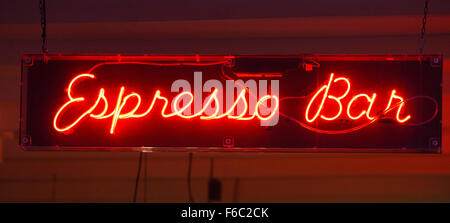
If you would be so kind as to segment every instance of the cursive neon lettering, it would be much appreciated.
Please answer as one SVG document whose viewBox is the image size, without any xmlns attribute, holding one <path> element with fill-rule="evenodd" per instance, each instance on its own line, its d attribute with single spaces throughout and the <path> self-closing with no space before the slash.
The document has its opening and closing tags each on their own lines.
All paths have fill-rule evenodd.
<svg viewBox="0 0 450 223">
<path fill-rule="evenodd" d="M 392 100 L 395 99 L 396 99 L 400 100 L 396 115 L 396 117 L 397 121 L 401 123 L 405 122 L 411 118 L 411 116 L 409 115 L 402 119 L 399 117 L 402 109 L 405 103 L 403 98 L 399 96 L 395 95 L 396 91 L 397 90 L 392 90 L 391 96 L 389 100 L 388 104 L 385 110 L 386 114 L 391 108 Z"/>
<path fill-rule="evenodd" d="M 156 91 L 149 107 L 143 113 L 137 114 L 137 112 L 141 106 L 141 96 L 137 93 L 133 92 L 129 94 L 125 94 L 126 86 L 121 86 L 114 109 L 111 113 L 107 114 L 108 110 L 108 100 L 105 94 L 105 89 L 101 88 L 97 96 L 95 103 L 81 115 L 75 118 L 75 121 L 64 127 L 59 126 L 62 113 L 66 111 L 71 104 L 84 101 L 85 97 L 80 97 L 74 98 L 71 93 L 78 80 L 89 78 L 93 79 L 96 77 L 91 74 L 80 74 L 71 80 L 67 89 L 67 95 L 69 100 L 59 108 L 54 118 L 53 124 L 55 131 L 64 132 L 71 130 L 85 118 L 100 119 L 112 118 L 111 121 L 110 134 L 114 134 L 119 119 L 140 118 L 147 116 L 153 109 L 158 99 L 164 102 L 163 106 L 161 110 L 161 116 L 165 118 L 176 116 L 187 119 L 198 117 L 202 120 L 220 119 L 225 117 L 230 119 L 243 120 L 250 120 L 256 118 L 262 120 L 266 120 L 270 119 L 278 112 L 279 102 L 278 97 L 271 95 L 265 95 L 256 103 L 255 112 L 251 116 L 245 117 L 248 111 L 248 103 L 245 97 L 246 89 L 242 90 L 232 106 L 224 114 L 219 114 L 219 101 L 217 97 L 218 90 L 216 89 L 210 94 L 200 111 L 192 115 L 183 115 L 184 111 L 191 106 L 194 100 L 194 95 L 190 92 L 182 92 L 175 96 L 172 101 L 176 106 L 179 103 L 182 97 L 189 97 L 189 102 L 182 107 L 174 106 L 174 112 L 170 113 L 166 113 L 169 101 L 166 97 L 162 96 L 159 90 Z M 258 112 L 263 103 L 269 100 L 273 101 L 274 107 L 269 115 L 264 117 Z M 232 112 L 240 101 L 244 102 L 245 108 L 239 115 L 232 115 Z M 125 113 L 123 111 L 124 107 L 128 104 L 131 98 L 135 98 L 136 102 L 131 110 Z M 208 107 L 214 105 L 215 109 L 214 113 L 207 116 L 203 115 Z M 103 110 L 98 114 L 92 113 L 98 108 Z M 98 106 L 103 105 L 103 107 Z"/>
<path fill-rule="evenodd" d="M 327 84 L 320 87 L 314 94 L 310 100 L 307 106 L 305 114 L 305 118 L 307 122 L 311 123 L 315 121 L 318 117 L 327 121 L 331 121 L 336 119 L 342 116 L 343 105 L 341 101 L 349 94 L 350 90 L 350 82 L 348 78 L 341 77 L 334 79 L 334 75 L 335 74 L 331 73 Z M 373 93 L 371 98 L 368 94 L 363 93 L 355 95 L 351 98 L 347 105 L 346 115 L 349 119 L 354 120 L 358 120 L 364 116 L 369 120 L 373 120 L 376 118 L 370 115 L 371 111 L 373 107 L 377 94 Z M 410 114 L 403 118 L 400 118 L 400 114 L 405 105 L 405 102 L 403 98 L 397 95 L 395 90 L 392 91 L 388 104 L 383 112 L 384 115 L 388 113 L 391 110 L 397 107 L 397 113 L 395 118 L 397 122 L 401 123 L 405 122 L 411 118 Z M 338 104 L 339 108 L 334 116 L 328 117 L 320 113 L 327 108 L 327 99 L 330 99 Z M 331 88 L 333 83 L 337 83 L 338 81 L 342 81 L 346 83 L 346 89 L 344 93 L 338 97 L 334 95 L 329 94 Z M 355 116 L 351 109 L 362 109 L 360 108 L 354 108 L 357 106 L 352 106 L 356 100 L 361 98 L 365 98 L 369 103 L 367 109 L 363 109 L 359 114 Z M 314 115 L 311 117 L 312 105 L 321 94 L 323 94 L 321 101 L 318 107 L 315 111 L 312 111 Z M 391 108 L 393 99 L 399 100 L 400 101 Z"/>
</svg>

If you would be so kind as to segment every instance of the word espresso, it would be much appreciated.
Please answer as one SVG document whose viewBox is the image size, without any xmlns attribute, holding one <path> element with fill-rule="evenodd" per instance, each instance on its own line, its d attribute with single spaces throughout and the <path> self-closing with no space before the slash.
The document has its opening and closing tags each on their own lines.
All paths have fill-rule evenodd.
<svg viewBox="0 0 450 223">
<path fill-rule="evenodd" d="M 309 102 L 306 109 L 305 116 L 306 121 L 310 123 L 315 121 L 320 115 L 320 118 L 329 121 L 334 120 L 341 116 L 343 108 L 342 101 L 349 94 L 351 85 L 349 79 L 344 77 L 334 78 L 334 74 L 332 73 L 327 84 L 323 85 L 313 96 Z M 374 116 L 371 116 L 371 110 L 374 104 L 377 94 L 373 93 L 371 97 L 367 94 L 362 93 L 354 96 L 347 104 L 346 113 L 347 117 L 352 120 L 357 120 L 365 116 L 369 120 L 376 120 Z M 396 119 L 397 122 L 401 123 L 405 122 L 411 118 L 410 114 L 405 117 L 401 118 L 400 115 L 405 103 L 404 99 L 396 94 L 396 90 L 392 90 L 390 98 L 387 105 L 383 111 L 383 115 L 396 108 L 397 108 Z M 334 103 L 338 105 L 339 109 L 336 111 L 334 116 L 328 117 L 320 113 L 330 103 Z M 333 95 L 329 93 L 332 88 L 333 84 L 337 83 L 341 82 L 345 83 L 346 89 L 341 95 Z M 314 112 L 311 112 L 311 107 L 322 93 L 322 97 L 319 104 Z M 367 107 L 363 108 L 352 105 L 359 100 L 365 100 Z M 397 100 L 397 103 L 393 104 L 393 100 Z M 360 113 L 358 114 L 358 109 Z"/>
<path fill-rule="evenodd" d="M 82 120 L 88 117 L 94 119 L 104 119 L 111 118 L 111 122 L 110 133 L 113 134 L 119 119 L 142 118 L 148 115 L 152 111 L 156 104 L 162 102 L 163 106 L 160 113 L 162 117 L 167 118 L 176 116 L 185 119 L 189 119 L 197 117 L 202 120 L 208 120 L 225 118 L 239 120 L 247 120 L 258 119 L 262 121 L 270 120 L 278 113 L 279 99 L 277 95 L 263 95 L 257 100 L 250 100 L 256 98 L 252 90 L 237 81 L 227 81 L 227 83 L 232 82 L 233 85 L 240 87 L 240 92 L 235 100 L 231 103 L 227 100 L 228 107 L 225 112 L 221 112 L 223 106 L 222 87 L 220 86 L 214 88 L 209 96 L 206 98 L 204 103 L 202 103 L 201 95 L 196 98 L 190 91 L 183 91 L 174 97 L 171 104 L 172 111 L 170 114 L 166 111 L 169 104 L 169 99 L 163 96 L 160 90 L 156 91 L 149 106 L 146 110 L 141 109 L 141 97 L 138 93 L 132 92 L 125 95 L 125 87 L 121 86 L 116 103 L 112 111 L 108 112 L 108 103 L 109 101 L 105 95 L 105 88 L 100 88 L 96 97 L 95 103 L 91 106 L 71 123 L 63 127 L 59 126 L 59 122 L 63 113 L 68 111 L 71 106 L 77 106 L 77 103 L 85 101 L 85 97 L 76 97 L 72 95 L 74 85 L 83 79 L 95 79 L 95 75 L 91 74 L 80 74 L 71 80 L 67 90 L 68 101 L 60 107 L 55 116 L 53 123 L 54 129 L 60 132 L 65 132 L 70 130 L 76 126 Z M 129 104 L 131 98 L 135 99 L 134 107 L 129 111 L 125 112 L 124 107 Z M 234 98 L 234 88 L 228 90 L 229 83 L 227 86 L 227 98 Z M 180 83 L 185 80 L 178 80 L 173 83 L 172 89 L 183 87 Z M 195 113 L 191 115 L 191 106 L 194 102 L 201 102 L 199 107 L 198 103 L 194 103 Z M 251 96 L 248 103 L 246 96 L 247 92 Z M 201 72 L 196 72 L 196 78 L 201 76 Z M 99 110 L 102 112 L 95 114 L 95 112 Z M 271 105 L 269 109 L 268 105 L 269 101 Z M 202 93 L 200 85 L 200 95 Z M 137 110 L 144 110 L 139 112 Z"/>
<path fill-rule="evenodd" d="M 135 118 L 143 118 L 150 114 L 156 105 L 162 103 L 160 114 L 163 118 L 179 117 L 185 119 L 199 118 L 201 120 L 209 120 L 226 118 L 237 120 L 248 120 L 257 119 L 261 121 L 261 125 L 272 126 L 277 124 L 279 115 L 294 119 L 280 112 L 279 105 L 283 98 L 279 98 L 278 80 L 271 80 L 271 94 L 267 94 L 267 80 L 260 80 L 259 97 L 254 93 L 258 92 L 256 81 L 248 79 L 245 83 L 241 80 L 226 80 L 226 92 L 219 80 L 209 80 L 202 85 L 201 72 L 194 72 L 194 95 L 191 91 L 189 82 L 185 80 L 178 80 L 174 81 L 171 88 L 172 92 L 179 92 L 171 101 L 171 112 L 166 111 L 170 101 L 160 90 L 156 90 L 148 107 L 141 106 L 142 97 L 136 92 L 125 93 L 125 86 L 121 87 L 113 108 L 109 109 L 110 100 L 106 97 L 104 88 L 98 89 L 93 105 L 89 106 L 82 114 L 70 121 L 64 126 L 59 126 L 64 112 L 70 111 L 70 109 L 78 106 L 87 100 L 82 96 L 75 96 L 71 93 L 76 84 L 83 80 L 97 78 L 92 74 L 81 74 L 73 78 L 70 82 L 67 89 L 67 102 L 60 107 L 54 116 L 53 125 L 54 129 L 59 132 L 67 132 L 79 124 L 85 118 L 97 119 L 111 119 L 110 134 L 114 134 L 117 124 L 119 120 Z M 355 95 L 349 100 L 344 111 L 343 99 L 348 100 L 351 85 L 349 79 L 344 77 L 335 78 L 333 72 L 329 78 L 327 84 L 322 85 L 310 98 L 304 113 L 305 123 L 295 119 L 296 123 L 313 131 L 320 131 L 306 125 L 314 122 L 319 118 L 330 122 L 344 116 L 351 120 L 367 119 L 371 123 L 393 110 L 397 110 L 395 118 L 398 123 L 403 123 L 409 120 L 412 116 L 402 114 L 405 104 L 404 99 L 396 94 L 396 90 L 392 90 L 387 104 L 382 112 L 371 111 L 376 100 L 377 93 L 368 94 L 362 93 Z M 334 87 L 345 85 L 345 89 L 342 94 L 333 93 Z M 332 111 L 333 103 L 338 109 L 332 115 L 323 111 Z M 203 100 L 202 95 L 203 91 L 212 92 Z M 226 98 L 226 108 L 223 112 L 224 98 L 224 91 Z M 235 88 L 239 92 L 236 98 L 234 92 Z"/>
</svg>

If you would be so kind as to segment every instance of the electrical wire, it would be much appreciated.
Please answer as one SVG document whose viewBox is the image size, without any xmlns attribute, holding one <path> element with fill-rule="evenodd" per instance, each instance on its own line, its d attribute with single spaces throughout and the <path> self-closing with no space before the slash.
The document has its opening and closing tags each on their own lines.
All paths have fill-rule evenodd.
<svg viewBox="0 0 450 223">
<path fill-rule="evenodd" d="M 214 168 L 214 159 L 212 156 L 210 159 L 210 172 L 209 181 L 209 185 L 211 185 L 211 182 L 213 178 Z M 210 196 L 208 196 L 208 202 L 211 202 L 211 200 Z M 209 193 L 211 192 L 209 192 L 208 195 L 210 195 Z M 211 188 L 208 189 L 211 190 Z"/>
<path fill-rule="evenodd" d="M 235 180 L 234 185 L 233 198 L 232 203 L 237 203 L 238 201 L 238 197 L 239 193 L 238 189 L 239 189 L 240 178 L 238 176 Z"/>
<path fill-rule="evenodd" d="M 214 169 L 214 159 L 215 158 L 211 157 L 210 162 L 210 179 L 214 178 L 213 177 Z"/>
<path fill-rule="evenodd" d="M 144 180 L 143 178 L 144 182 L 144 191 L 143 198 L 144 204 L 147 200 L 146 201 L 147 195 L 147 153 L 145 153 L 144 156 Z"/>
<path fill-rule="evenodd" d="M 412 126 L 418 126 L 430 123 L 438 114 L 439 112 L 439 104 L 437 100 L 432 97 L 428 96 L 415 96 L 405 100 L 408 101 L 409 101 L 422 98 L 424 99 L 428 99 L 432 101 L 435 105 L 435 111 L 433 115 L 428 119 L 424 121 L 416 123 L 405 123 L 405 125 Z"/>
<path fill-rule="evenodd" d="M 403 103 L 407 104 L 406 103 L 410 101 L 422 98 L 431 100 L 435 105 L 435 111 L 432 116 L 428 119 L 424 121 L 416 123 L 406 123 L 403 125 L 413 126 L 417 126 L 426 124 L 430 122 L 435 119 L 438 114 L 439 110 L 439 105 L 437 101 L 433 98 L 428 96 L 415 96 L 405 100 L 392 105 L 389 109 L 382 111 L 377 112 L 377 115 L 371 120 L 367 122 L 357 126 L 348 129 L 338 130 L 325 130 L 313 127 L 288 115 L 279 112 L 280 116 L 284 117 L 293 122 L 311 131 L 324 134 L 341 134 L 350 133 L 359 130 L 372 124 L 376 121 L 382 119 L 391 119 L 391 117 L 384 116 L 389 112 L 398 107 Z"/>
<path fill-rule="evenodd" d="M 141 170 L 143 154 L 144 152 L 140 151 L 142 152 L 139 152 L 139 157 L 137 173 L 135 184 L 134 192 L 133 203 L 136 203 L 137 197 L 138 188 Z"/>
<path fill-rule="evenodd" d="M 193 203 L 195 202 L 193 196 L 191 188 L 191 177 L 192 167 L 193 153 L 191 152 L 189 152 L 188 166 L 187 181 L 188 193 L 189 199 L 189 203 Z"/>
<path fill-rule="evenodd" d="M 361 129 L 370 125 L 376 121 L 382 119 L 392 118 L 390 117 L 386 117 L 385 114 L 398 107 L 403 103 L 407 103 L 408 102 L 416 99 L 423 98 L 431 100 L 435 105 L 435 111 L 433 115 L 428 119 L 422 122 L 416 123 L 405 123 L 405 125 L 413 126 L 417 126 L 426 124 L 432 121 L 437 115 L 439 110 L 438 106 L 439 106 L 438 102 L 434 98 L 427 96 L 415 96 L 410 98 L 409 98 L 402 102 L 399 102 L 395 104 L 390 108 L 386 110 L 377 112 L 378 115 L 373 119 L 367 122 L 357 126 L 348 129 L 338 130 L 326 130 L 311 126 L 306 123 L 299 120 L 286 114 L 279 112 L 280 116 L 284 117 L 293 122 L 299 125 L 304 128 L 314 132 L 325 134 L 341 134 L 350 133 Z M 308 96 L 293 96 L 291 97 L 280 97 L 280 102 L 289 99 L 303 99 Z M 231 76 L 227 75 L 224 68 L 225 66 L 221 67 L 222 76 L 226 79 L 231 80 L 235 80 Z M 257 96 L 249 90 L 249 96 L 257 97 Z M 237 82 L 237 84 L 244 88 L 246 87 Z"/>
</svg>

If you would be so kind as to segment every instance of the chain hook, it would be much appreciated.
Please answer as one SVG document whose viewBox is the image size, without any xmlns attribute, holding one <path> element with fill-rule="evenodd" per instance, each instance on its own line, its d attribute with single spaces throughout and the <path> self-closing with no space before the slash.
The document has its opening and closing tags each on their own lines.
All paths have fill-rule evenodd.
<svg viewBox="0 0 450 223">
<path fill-rule="evenodd" d="M 47 52 L 48 54 L 47 43 L 46 23 L 46 9 L 45 0 L 39 0 L 39 4 L 41 20 L 41 29 L 42 47 L 42 53 L 46 54 Z"/>
</svg>

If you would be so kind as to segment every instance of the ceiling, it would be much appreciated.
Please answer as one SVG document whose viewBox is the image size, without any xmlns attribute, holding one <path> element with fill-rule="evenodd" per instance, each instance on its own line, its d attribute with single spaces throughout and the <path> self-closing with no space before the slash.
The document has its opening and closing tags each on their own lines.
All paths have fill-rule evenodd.
<svg viewBox="0 0 450 223">
<path fill-rule="evenodd" d="M 375 1 L 365 0 L 279 0 L 199 0 L 195 1 L 179 0 L 150 1 L 144 0 L 63 0 L 46 0 L 48 23 L 96 22 L 113 22 L 154 21 L 230 19 L 263 18 L 307 17 L 318 16 L 379 16 L 423 14 L 424 0 L 379 0 Z M 40 23 L 38 0 L 0 0 L 0 23 L 15 24 Z M 450 0 L 432 0 L 428 11 L 433 14 L 450 14 Z"/>
</svg>

